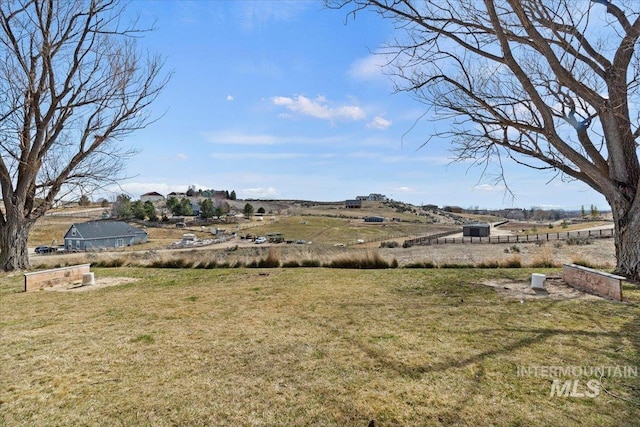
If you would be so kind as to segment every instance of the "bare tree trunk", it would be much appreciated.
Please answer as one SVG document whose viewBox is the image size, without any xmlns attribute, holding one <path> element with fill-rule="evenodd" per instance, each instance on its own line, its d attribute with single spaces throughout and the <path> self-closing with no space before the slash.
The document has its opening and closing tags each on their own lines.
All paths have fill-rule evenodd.
<svg viewBox="0 0 640 427">
<path fill-rule="evenodd" d="M 640 281 L 640 207 L 636 204 L 629 206 L 629 202 L 612 202 L 611 206 L 614 219 L 615 229 L 615 246 L 617 262 L 615 273 L 626 277 L 631 280 Z"/>
<path fill-rule="evenodd" d="M 14 208 L 9 208 L 5 216 L 6 221 L 0 225 L 0 267 L 3 271 L 24 270 L 30 268 L 27 243 L 28 237 L 33 221 L 25 218 L 21 215 Z"/>
</svg>

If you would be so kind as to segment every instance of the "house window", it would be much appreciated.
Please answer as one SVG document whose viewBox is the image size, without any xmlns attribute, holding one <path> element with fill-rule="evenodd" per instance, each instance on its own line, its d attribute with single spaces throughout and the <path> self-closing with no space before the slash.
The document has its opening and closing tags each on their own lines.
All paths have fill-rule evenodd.
<svg viewBox="0 0 640 427">
<path fill-rule="evenodd" d="M 72 236 L 76 236 L 76 231 L 78 231 L 74 228 L 72 228 L 71 233 Z"/>
<path fill-rule="evenodd" d="M 76 250 L 80 250 L 81 245 L 80 240 L 76 240 L 75 243 L 76 243 L 75 247 L 76 245 Z"/>
<path fill-rule="evenodd" d="M 116 242 L 116 247 L 120 247 L 124 246 L 124 240 L 122 239 L 117 239 Z"/>
</svg>

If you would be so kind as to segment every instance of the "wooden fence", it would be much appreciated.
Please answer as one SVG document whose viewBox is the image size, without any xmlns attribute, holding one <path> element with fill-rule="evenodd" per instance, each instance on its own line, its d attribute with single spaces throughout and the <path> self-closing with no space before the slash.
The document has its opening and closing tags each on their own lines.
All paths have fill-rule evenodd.
<svg viewBox="0 0 640 427">
<path fill-rule="evenodd" d="M 587 230 L 568 232 L 545 233 L 518 235 L 475 237 L 461 237 L 451 238 L 441 235 L 428 236 L 416 239 L 405 240 L 403 247 L 409 247 L 415 245 L 448 244 L 455 243 L 521 243 L 541 241 L 560 240 L 565 240 L 573 238 L 581 239 L 584 238 L 609 238 L 614 236 L 614 228 L 609 229 Z M 458 232 L 440 233 L 450 235 Z"/>
</svg>

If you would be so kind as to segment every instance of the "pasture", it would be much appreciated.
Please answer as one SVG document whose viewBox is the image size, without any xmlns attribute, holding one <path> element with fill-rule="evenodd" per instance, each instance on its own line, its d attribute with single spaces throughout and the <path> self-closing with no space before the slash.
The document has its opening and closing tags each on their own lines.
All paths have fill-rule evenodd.
<svg viewBox="0 0 640 427">
<path fill-rule="evenodd" d="M 640 366 L 640 292 L 632 284 L 625 287 L 626 304 L 585 297 L 522 299 L 501 291 L 515 284 L 526 283 L 532 272 L 552 273 L 556 270 L 524 269 L 414 269 L 352 270 L 317 268 L 275 269 L 182 269 L 114 268 L 94 270 L 99 280 L 130 279 L 128 283 L 81 292 L 44 291 L 21 294 L 22 274 L 0 275 L 2 374 L 0 378 L 0 425 L 74 426 L 81 425 L 197 426 L 222 425 L 282 425 L 365 426 L 374 418 L 379 426 L 412 425 L 633 426 L 640 416 L 640 381 L 637 376 L 578 377 L 581 392 L 589 379 L 603 384 L 596 397 L 551 396 L 552 376 L 522 374 L 522 367 L 569 366 Z M 484 286 L 487 281 L 502 283 L 497 287 Z"/>
</svg>

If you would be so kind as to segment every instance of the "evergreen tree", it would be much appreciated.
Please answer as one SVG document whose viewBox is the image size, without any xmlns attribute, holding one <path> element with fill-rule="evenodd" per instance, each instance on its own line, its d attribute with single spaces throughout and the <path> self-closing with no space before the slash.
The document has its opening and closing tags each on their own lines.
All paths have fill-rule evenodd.
<svg viewBox="0 0 640 427">
<path fill-rule="evenodd" d="M 92 203 L 91 202 L 87 195 L 82 195 L 79 200 L 78 202 L 79 206 L 88 206 Z"/>
<path fill-rule="evenodd" d="M 167 200 L 166 205 L 167 209 L 175 216 L 179 216 L 182 215 L 182 206 L 179 200 L 176 198 L 172 196 Z"/>
<path fill-rule="evenodd" d="M 193 215 L 193 211 L 190 200 L 185 198 L 183 199 L 182 199 L 180 203 L 181 207 L 181 215 L 189 216 Z"/>
<path fill-rule="evenodd" d="M 155 208 L 154 204 L 150 201 L 148 200 L 143 204 L 143 208 L 146 216 L 149 220 L 154 222 L 158 220 L 158 217 Z"/>
<path fill-rule="evenodd" d="M 253 215 L 254 211 L 254 209 L 252 205 L 248 203 L 246 204 L 245 205 L 243 211 L 245 218 L 249 218 Z"/>
<path fill-rule="evenodd" d="M 146 216 L 145 210 L 143 204 L 140 200 L 137 200 L 131 203 L 131 212 L 133 217 L 140 220 L 145 220 Z"/>
<path fill-rule="evenodd" d="M 200 215 L 203 219 L 207 219 L 211 218 L 215 215 L 215 211 L 214 206 L 212 200 L 207 198 L 207 199 L 203 200 L 200 206 Z"/>
</svg>

